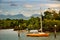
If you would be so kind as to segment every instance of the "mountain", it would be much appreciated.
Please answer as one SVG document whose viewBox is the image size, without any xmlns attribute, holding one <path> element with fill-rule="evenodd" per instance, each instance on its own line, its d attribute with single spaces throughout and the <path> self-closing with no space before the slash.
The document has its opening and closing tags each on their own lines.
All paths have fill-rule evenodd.
<svg viewBox="0 0 60 40">
<path fill-rule="evenodd" d="M 41 15 L 37 14 L 33 14 L 32 16 L 35 17 L 39 17 Z"/>
<path fill-rule="evenodd" d="M 15 19 L 28 19 L 28 17 L 26 17 L 22 14 L 12 15 L 6 15 L 0 14 L 0 19 L 8 19 L 6 18 Z"/>
<path fill-rule="evenodd" d="M 0 14 L 0 19 L 8 19 L 6 18 L 15 19 L 30 19 L 31 15 L 30 17 L 26 17 L 22 14 L 12 15 L 8 15 Z M 41 15 L 37 14 L 33 14 L 32 16 L 35 17 L 39 17 Z"/>
</svg>

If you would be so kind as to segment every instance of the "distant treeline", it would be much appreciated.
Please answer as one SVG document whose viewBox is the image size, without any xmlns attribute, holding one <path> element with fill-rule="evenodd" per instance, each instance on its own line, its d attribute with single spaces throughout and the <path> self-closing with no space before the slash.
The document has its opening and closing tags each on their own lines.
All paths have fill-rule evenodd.
<svg viewBox="0 0 60 40">
<path fill-rule="evenodd" d="M 28 20 L 20 19 L 10 19 L 8 18 L 4 20 L 0 20 L 0 29 L 10 29 L 11 28 L 24 30 L 22 29 L 30 29 L 28 30 L 33 29 L 40 29 L 41 28 L 40 23 L 41 25 L 40 21 L 40 17 L 32 17 Z M 56 25 L 56 30 L 59 31 L 60 31 L 60 11 L 56 12 L 55 10 L 49 11 L 47 10 L 43 13 L 45 14 L 40 16 L 42 16 L 42 20 L 43 26 L 42 24 L 43 28 L 43 31 L 54 31 L 55 26 L 53 25 Z M 20 28 L 19 26 L 20 24 Z"/>
</svg>

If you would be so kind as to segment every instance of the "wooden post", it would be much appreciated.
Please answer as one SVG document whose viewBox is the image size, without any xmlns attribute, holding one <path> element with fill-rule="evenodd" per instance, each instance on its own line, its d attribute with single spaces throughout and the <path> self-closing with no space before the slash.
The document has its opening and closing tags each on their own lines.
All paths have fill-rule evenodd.
<svg viewBox="0 0 60 40">
<path fill-rule="evenodd" d="M 19 26 L 18 33 L 18 37 L 20 37 L 20 24 Z"/>
<path fill-rule="evenodd" d="M 56 37 L 56 25 L 54 25 L 55 27 L 54 34 L 55 39 Z"/>
</svg>

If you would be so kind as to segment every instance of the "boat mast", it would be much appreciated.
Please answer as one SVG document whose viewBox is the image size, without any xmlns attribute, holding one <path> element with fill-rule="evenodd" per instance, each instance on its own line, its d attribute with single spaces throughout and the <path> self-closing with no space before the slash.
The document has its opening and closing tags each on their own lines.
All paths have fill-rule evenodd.
<svg viewBox="0 0 60 40">
<path fill-rule="evenodd" d="M 41 33 L 42 31 L 42 12 L 40 7 L 40 14 L 41 12 L 40 17 L 41 29 Z"/>
</svg>

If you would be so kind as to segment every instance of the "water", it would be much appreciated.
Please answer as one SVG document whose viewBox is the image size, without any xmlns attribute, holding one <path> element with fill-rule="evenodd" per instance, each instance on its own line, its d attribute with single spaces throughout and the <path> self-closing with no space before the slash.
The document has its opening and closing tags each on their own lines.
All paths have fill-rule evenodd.
<svg viewBox="0 0 60 40">
<path fill-rule="evenodd" d="M 22 32 L 20 33 L 20 37 L 18 37 L 18 35 L 17 31 L 13 31 L 13 29 L 6 29 L 4 30 L 0 30 L 0 40 L 60 40 L 60 33 L 57 33 L 57 37 L 55 38 L 54 39 L 54 34 L 52 33 L 51 32 L 49 37 L 28 37 L 26 36 L 26 32 Z"/>
</svg>

